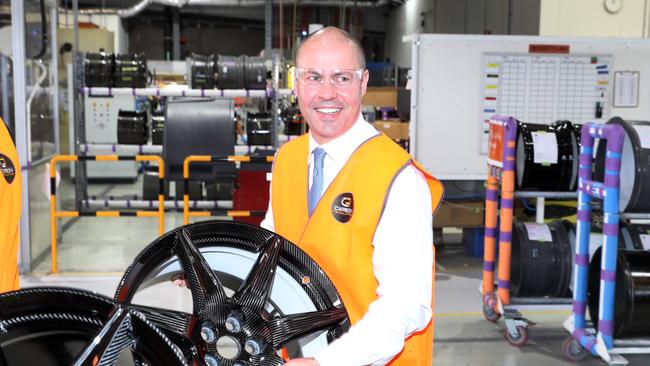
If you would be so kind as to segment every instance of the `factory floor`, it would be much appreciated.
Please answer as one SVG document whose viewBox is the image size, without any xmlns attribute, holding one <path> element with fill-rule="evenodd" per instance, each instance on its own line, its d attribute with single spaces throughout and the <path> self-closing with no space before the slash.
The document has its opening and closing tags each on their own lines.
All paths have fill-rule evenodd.
<svg viewBox="0 0 650 366">
<path fill-rule="evenodd" d="M 433 365 L 478 365 L 482 366 L 511 365 L 572 365 L 563 358 L 562 343 L 568 334 L 561 325 L 570 314 L 570 308 L 554 309 L 540 307 L 523 310 L 523 315 L 537 323 L 530 331 L 529 342 L 521 348 L 511 346 L 504 338 L 505 323 L 501 320 L 495 324 L 485 320 L 481 311 L 481 298 L 478 291 L 482 273 L 482 259 L 467 256 L 461 243 L 459 231 L 453 229 L 444 233 L 444 244 L 438 248 L 435 301 L 435 353 Z M 67 286 L 85 289 L 112 297 L 123 272 L 140 251 L 158 236 L 157 220 L 149 218 L 106 218 L 84 217 L 72 221 L 66 220 L 61 224 L 65 228 L 58 249 L 58 263 L 60 274 L 50 274 L 50 257 L 46 253 L 36 261 L 33 272 L 21 277 L 21 287 L 44 286 Z M 116 195 L 133 192 L 133 185 L 127 184 L 112 185 L 89 185 L 89 194 Z M 626 355 L 629 365 L 650 365 L 650 355 Z M 166 231 L 182 224 L 182 214 L 166 213 Z M 590 357 L 580 365 L 605 365 L 600 359 Z M 60 192 L 66 197 L 72 197 L 71 186 L 64 183 Z M 156 295 L 158 302 L 175 301 L 173 293 L 166 292 L 167 300 Z"/>
</svg>

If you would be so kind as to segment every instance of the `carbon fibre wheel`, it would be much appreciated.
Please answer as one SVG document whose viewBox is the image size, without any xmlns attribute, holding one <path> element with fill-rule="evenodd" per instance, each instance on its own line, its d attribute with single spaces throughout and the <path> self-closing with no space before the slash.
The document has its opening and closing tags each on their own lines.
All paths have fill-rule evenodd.
<svg viewBox="0 0 650 366">
<path fill-rule="evenodd" d="M 332 283 L 317 264 L 299 248 L 280 236 L 255 226 L 229 221 L 205 221 L 174 229 L 152 243 L 142 251 L 125 273 L 116 292 L 115 299 L 143 313 L 183 350 L 184 355 L 191 361 L 199 361 L 209 365 L 282 365 L 285 357 L 310 356 L 349 328 L 349 320 L 344 306 Z M 185 311 L 169 308 L 169 300 L 164 300 L 162 304 L 155 303 L 161 292 L 174 291 L 170 280 L 181 275 L 188 285 L 191 308 Z M 167 295 L 167 299 L 175 299 L 180 294 Z M 143 304 L 137 299 L 148 298 Z M 147 294 L 150 288 L 156 289 Z"/>
<path fill-rule="evenodd" d="M 52 288 L 32 288 L 0 294 L 0 365 L 7 366 L 36 365 L 44 366 L 73 365 L 77 366 L 94 365 L 106 366 L 120 364 L 142 364 L 168 366 L 189 365 L 179 348 L 145 318 L 143 314 L 119 304 L 108 298 L 81 290 L 50 287 Z"/>
</svg>

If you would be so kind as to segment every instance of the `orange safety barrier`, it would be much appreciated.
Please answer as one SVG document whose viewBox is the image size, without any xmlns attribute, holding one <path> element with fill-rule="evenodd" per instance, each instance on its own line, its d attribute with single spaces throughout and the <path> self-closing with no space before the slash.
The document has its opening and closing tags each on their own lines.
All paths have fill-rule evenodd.
<svg viewBox="0 0 650 366">
<path fill-rule="evenodd" d="M 164 162 L 159 156 L 147 155 L 124 156 L 112 155 L 78 156 L 76 155 L 57 155 L 50 160 L 50 211 L 51 239 L 52 273 L 58 273 L 57 256 L 57 231 L 56 233 L 57 218 L 66 217 L 94 216 L 97 217 L 123 217 L 127 216 L 140 217 L 158 217 L 160 235 L 164 234 L 164 192 L 163 188 L 164 176 Z M 69 161 L 73 162 L 80 161 L 129 161 L 127 160 L 140 161 L 155 161 L 158 163 L 159 179 L 159 187 L 158 202 L 159 206 L 157 211 L 147 211 L 143 210 L 135 211 L 100 211 L 90 212 L 68 211 L 57 211 L 56 202 L 56 165 L 58 162 Z"/>
<path fill-rule="evenodd" d="M 220 216 L 239 217 L 262 216 L 266 213 L 262 211 L 221 210 L 203 211 L 190 211 L 189 206 L 189 186 L 190 164 L 194 163 L 225 162 L 240 163 L 263 162 L 272 163 L 274 156 L 261 157 L 239 156 L 225 156 L 195 155 L 191 155 L 185 158 L 183 166 L 183 182 L 184 186 L 183 205 L 183 223 L 188 225 L 190 217 L 201 217 Z"/>
</svg>

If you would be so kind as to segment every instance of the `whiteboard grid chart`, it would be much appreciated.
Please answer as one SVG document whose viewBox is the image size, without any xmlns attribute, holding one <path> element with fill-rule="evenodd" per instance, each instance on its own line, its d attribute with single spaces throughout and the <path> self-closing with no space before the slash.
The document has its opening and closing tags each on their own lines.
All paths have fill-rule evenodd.
<svg viewBox="0 0 650 366">
<path fill-rule="evenodd" d="M 613 55 L 544 55 L 483 53 L 484 76 L 482 85 L 483 129 L 480 153 L 485 154 L 487 150 L 488 124 L 489 119 L 496 114 L 514 117 L 522 122 L 549 124 L 558 120 L 568 120 L 574 123 L 581 123 L 605 120 L 609 117 L 608 94 L 608 87 L 610 83 L 610 67 L 613 61 Z"/>
</svg>

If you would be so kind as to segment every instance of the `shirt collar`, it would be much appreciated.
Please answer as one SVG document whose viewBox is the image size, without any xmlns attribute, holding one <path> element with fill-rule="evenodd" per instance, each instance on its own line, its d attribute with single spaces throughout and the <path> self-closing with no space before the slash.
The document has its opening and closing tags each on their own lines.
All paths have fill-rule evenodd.
<svg viewBox="0 0 650 366">
<path fill-rule="evenodd" d="M 346 161 L 361 144 L 368 139 L 378 134 L 378 131 L 370 124 L 366 121 L 360 113 L 357 119 L 351 128 L 342 135 L 324 144 L 319 145 L 310 133 L 309 136 L 309 150 L 310 154 L 318 147 L 324 149 L 328 157 L 336 161 Z"/>
</svg>

